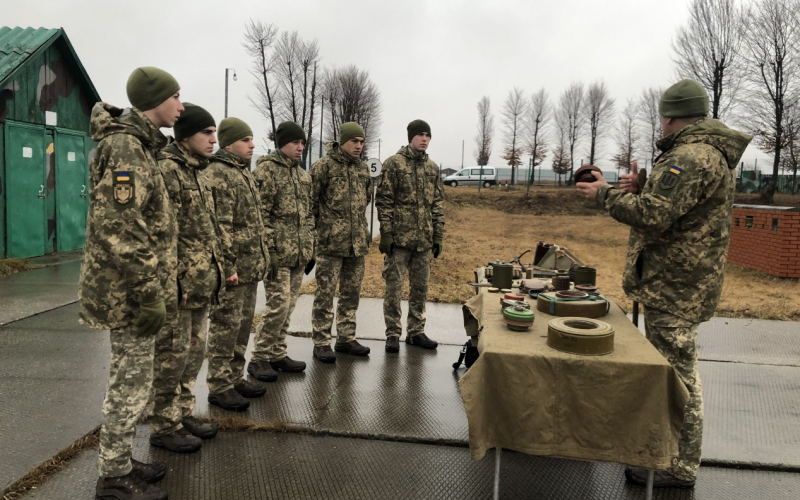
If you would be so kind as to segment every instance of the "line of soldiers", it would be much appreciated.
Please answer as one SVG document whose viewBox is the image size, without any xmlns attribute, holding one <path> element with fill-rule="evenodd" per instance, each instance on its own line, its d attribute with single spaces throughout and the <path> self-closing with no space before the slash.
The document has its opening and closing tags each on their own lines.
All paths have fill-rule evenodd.
<svg viewBox="0 0 800 500">
<path fill-rule="evenodd" d="M 178 82 L 166 71 L 144 66 L 131 73 L 126 88 L 131 107 L 123 109 L 99 102 L 91 112 L 91 133 L 98 146 L 90 167 L 90 205 L 80 286 L 81 322 L 91 327 L 110 330 L 111 362 L 100 436 L 98 499 L 164 500 L 168 492 L 152 485 L 167 474 L 163 464 L 139 462 L 131 457 L 136 421 L 151 400 L 153 405 L 151 445 L 177 452 L 194 452 L 217 434 L 218 426 L 194 417 L 195 399 L 191 392 L 204 358 L 208 358 L 209 403 L 231 411 L 247 410 L 250 399 L 265 395 L 266 387 L 244 378 L 245 354 L 254 317 L 258 282 L 265 282 L 266 308 L 246 371 L 259 381 L 276 381 L 279 371 L 302 372 L 307 365 L 287 356 L 286 334 L 303 278 L 316 267 L 317 290 L 313 310 L 313 358 L 323 363 L 335 363 L 337 353 L 367 357 L 370 349 L 356 341 L 356 313 L 370 239 L 366 213 L 371 197 L 369 169 L 360 158 L 366 137 L 363 128 L 354 122 L 342 124 L 338 141 L 327 144 L 327 155 L 312 166 L 310 175 L 299 166 L 307 138 L 296 122 L 281 122 L 275 134 L 276 151 L 258 159 L 254 172 L 249 169 L 255 146 L 251 127 L 237 118 L 225 118 L 219 125 L 203 107 L 181 102 Z M 384 253 L 386 352 L 397 353 L 402 330 L 400 300 L 403 279 L 409 275 L 410 293 L 406 343 L 426 349 L 437 349 L 438 343 L 425 335 L 425 306 L 431 258 L 441 254 L 444 231 L 443 188 L 437 165 L 425 154 L 431 139 L 430 125 L 417 119 L 407 126 L 409 143 L 384 163 L 375 200 L 381 226 L 380 252 Z M 337 342 L 332 349 L 333 298 L 338 287 Z M 174 126 L 174 140 L 170 142 L 158 129 Z"/>
</svg>

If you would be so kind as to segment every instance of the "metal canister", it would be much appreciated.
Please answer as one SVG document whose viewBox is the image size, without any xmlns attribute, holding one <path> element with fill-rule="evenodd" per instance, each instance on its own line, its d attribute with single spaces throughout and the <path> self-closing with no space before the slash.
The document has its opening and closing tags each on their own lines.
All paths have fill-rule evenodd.
<svg viewBox="0 0 800 500">
<path fill-rule="evenodd" d="M 501 263 L 493 263 L 492 286 L 503 289 L 511 288 L 513 280 L 512 278 L 513 272 L 513 264 Z"/>
<path fill-rule="evenodd" d="M 596 269 L 591 267 L 581 266 L 576 269 L 574 275 L 574 281 L 576 285 L 596 285 Z"/>
<path fill-rule="evenodd" d="M 559 274 L 552 279 L 552 284 L 555 290 L 560 291 L 569 290 L 571 285 L 569 277 L 567 274 Z"/>
</svg>

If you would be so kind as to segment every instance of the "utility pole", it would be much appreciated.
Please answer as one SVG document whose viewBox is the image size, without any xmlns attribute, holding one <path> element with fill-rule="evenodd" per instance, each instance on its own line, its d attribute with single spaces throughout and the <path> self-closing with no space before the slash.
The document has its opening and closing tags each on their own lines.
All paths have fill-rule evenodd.
<svg viewBox="0 0 800 500">
<path fill-rule="evenodd" d="M 323 146 L 323 126 L 324 122 L 323 118 L 324 114 L 324 94 L 321 98 L 321 102 L 320 123 L 320 137 L 319 156 L 320 160 L 322 158 Z"/>
<path fill-rule="evenodd" d="M 462 160 L 461 167 L 463 170 L 464 166 L 464 146 L 465 142 L 466 141 L 462 140 Z"/>
<path fill-rule="evenodd" d="M 236 82 L 237 78 L 235 69 L 231 68 L 225 68 L 225 99 L 224 114 L 224 118 L 228 118 L 228 75 L 229 71 L 233 71 L 233 80 Z"/>
</svg>

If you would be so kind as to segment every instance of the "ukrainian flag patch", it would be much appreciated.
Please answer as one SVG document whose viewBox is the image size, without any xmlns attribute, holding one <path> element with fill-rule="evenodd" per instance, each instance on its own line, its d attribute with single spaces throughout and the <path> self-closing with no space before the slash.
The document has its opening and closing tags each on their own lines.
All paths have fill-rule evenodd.
<svg viewBox="0 0 800 500">
<path fill-rule="evenodd" d="M 680 175 L 682 173 L 682 169 L 680 167 L 676 166 L 672 166 L 669 171 L 671 173 L 676 175 Z"/>
<path fill-rule="evenodd" d="M 116 174 L 116 182 L 129 182 L 130 180 L 130 173 L 128 172 L 119 172 L 117 173 Z"/>
</svg>

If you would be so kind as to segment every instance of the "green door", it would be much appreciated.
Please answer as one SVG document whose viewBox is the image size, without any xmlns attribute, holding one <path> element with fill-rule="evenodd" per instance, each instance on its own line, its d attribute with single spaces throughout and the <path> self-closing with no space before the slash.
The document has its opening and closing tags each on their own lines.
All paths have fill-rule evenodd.
<svg viewBox="0 0 800 500">
<path fill-rule="evenodd" d="M 82 248 L 84 242 L 87 212 L 88 186 L 88 165 L 85 152 L 84 135 L 56 128 L 55 147 L 56 221 L 56 232 L 57 250 L 61 252 Z"/>
<path fill-rule="evenodd" d="M 45 167 L 45 127 L 16 123 L 9 120 L 5 125 L 5 160 L 7 183 L 7 253 L 9 257 L 25 258 L 44 255 L 46 251 L 47 235 L 47 225 L 45 203 L 46 190 Z"/>
</svg>

